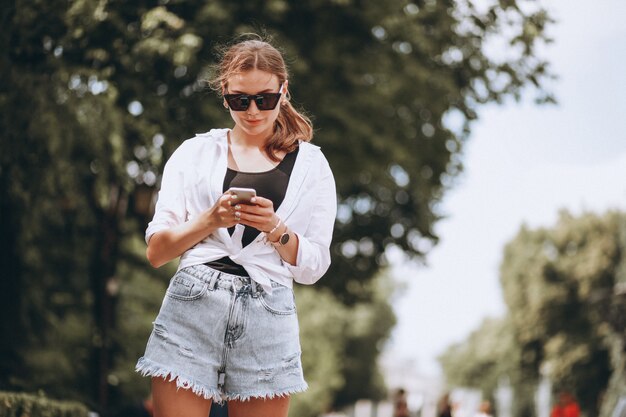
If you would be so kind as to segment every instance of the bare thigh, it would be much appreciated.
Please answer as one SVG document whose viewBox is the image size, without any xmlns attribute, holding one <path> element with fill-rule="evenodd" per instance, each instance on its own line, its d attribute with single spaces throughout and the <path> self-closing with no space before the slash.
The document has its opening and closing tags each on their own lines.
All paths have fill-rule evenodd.
<svg viewBox="0 0 626 417">
<path fill-rule="evenodd" d="M 290 397 L 286 397 L 278 397 L 271 399 L 265 399 L 253 398 L 247 401 L 228 401 L 228 417 L 287 417 L 288 413 Z"/>
<path fill-rule="evenodd" d="M 207 400 L 195 394 L 189 389 L 177 388 L 176 381 L 169 382 L 162 378 L 154 377 L 152 380 L 152 391 L 154 407 L 154 417 L 208 417 L 211 406 L 211 400 Z"/>
</svg>

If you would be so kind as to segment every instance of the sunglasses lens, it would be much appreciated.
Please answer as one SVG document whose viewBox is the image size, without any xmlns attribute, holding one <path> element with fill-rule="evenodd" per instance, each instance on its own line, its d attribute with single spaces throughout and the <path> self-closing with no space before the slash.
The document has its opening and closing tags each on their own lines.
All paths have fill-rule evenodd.
<svg viewBox="0 0 626 417">
<path fill-rule="evenodd" d="M 237 94 L 228 94 L 224 96 L 230 108 L 235 111 L 243 111 L 247 109 L 249 105 L 250 101 L 249 97 L 247 95 Z"/>
<path fill-rule="evenodd" d="M 257 106 L 261 110 L 273 110 L 276 106 L 280 97 L 280 94 L 272 93 L 266 93 L 258 95 L 255 101 Z"/>
</svg>

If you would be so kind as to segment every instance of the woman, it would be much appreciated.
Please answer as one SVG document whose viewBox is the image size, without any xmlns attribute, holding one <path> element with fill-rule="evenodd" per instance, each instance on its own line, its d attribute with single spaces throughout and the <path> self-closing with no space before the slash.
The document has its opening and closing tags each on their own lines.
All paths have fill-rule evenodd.
<svg viewBox="0 0 626 417">
<path fill-rule="evenodd" d="M 224 98 L 223 104 L 234 121 L 233 129 L 215 129 L 184 142 L 166 163 L 155 214 L 146 231 L 147 257 L 156 268 L 179 256 L 179 267 L 169 286 L 144 355 L 138 362 L 137 371 L 152 377 L 155 417 L 207 417 L 212 401 L 228 401 L 229 417 L 287 417 L 290 394 L 305 390 L 307 386 L 302 374 L 298 324 L 292 288 L 293 282 L 312 284 L 321 278 L 330 265 L 330 245 L 336 210 L 335 184 L 329 165 L 318 147 L 311 145 L 312 127 L 309 119 L 297 112 L 289 102 L 288 75 L 282 55 L 267 42 L 255 39 L 236 43 L 225 51 L 212 84 Z M 227 192 L 232 187 L 254 188 L 257 194 L 250 202 L 238 200 L 238 194 Z"/>
</svg>

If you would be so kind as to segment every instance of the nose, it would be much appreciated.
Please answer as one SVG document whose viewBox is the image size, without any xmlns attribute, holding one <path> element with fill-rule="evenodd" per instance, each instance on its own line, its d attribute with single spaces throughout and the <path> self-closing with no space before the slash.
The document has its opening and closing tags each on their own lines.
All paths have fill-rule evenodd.
<svg viewBox="0 0 626 417">
<path fill-rule="evenodd" d="M 250 104 L 247 110 L 246 111 L 247 114 L 253 115 L 259 113 L 259 110 L 256 104 L 256 101 L 254 100 L 250 100 Z"/>
</svg>

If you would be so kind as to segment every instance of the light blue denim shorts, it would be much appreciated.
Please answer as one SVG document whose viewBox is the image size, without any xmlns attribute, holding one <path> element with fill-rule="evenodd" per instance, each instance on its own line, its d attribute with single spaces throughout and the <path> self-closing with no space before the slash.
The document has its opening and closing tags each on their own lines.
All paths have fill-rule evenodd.
<svg viewBox="0 0 626 417">
<path fill-rule="evenodd" d="M 220 272 L 205 265 L 194 265 L 178 271 L 171 280 L 148 342 L 144 356 L 139 359 L 135 369 L 144 376 L 163 377 L 170 381 L 175 380 L 178 387 L 192 390 L 195 394 L 217 402 L 255 398 L 271 398 L 303 391 L 308 387 L 303 377 L 300 355 L 299 329 L 293 290 L 272 281 L 272 295 L 265 292 L 262 287 L 248 277 L 241 277 Z"/>
</svg>

